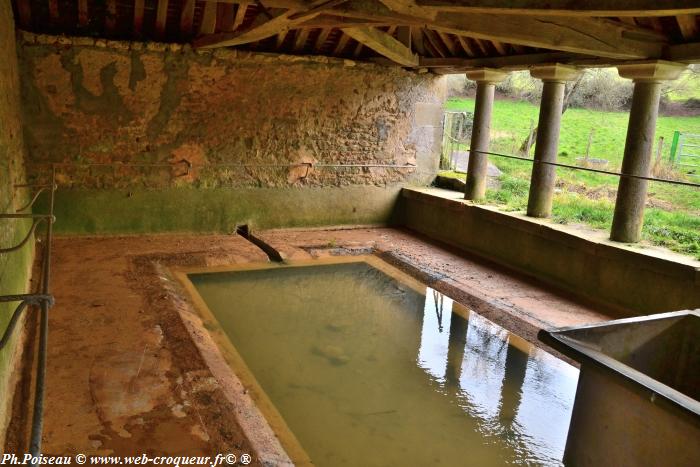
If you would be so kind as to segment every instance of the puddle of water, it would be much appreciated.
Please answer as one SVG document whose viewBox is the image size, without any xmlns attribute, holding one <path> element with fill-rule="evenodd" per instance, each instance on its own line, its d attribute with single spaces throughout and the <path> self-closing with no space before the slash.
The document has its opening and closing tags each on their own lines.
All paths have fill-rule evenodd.
<svg viewBox="0 0 700 467">
<path fill-rule="evenodd" d="M 436 291 L 411 281 L 397 281 L 387 264 L 378 269 L 364 262 L 298 267 L 280 267 L 246 271 L 190 274 L 189 278 L 258 383 L 316 466 L 445 465 L 561 464 L 578 376 L 577 369 L 538 349 Z"/>
</svg>

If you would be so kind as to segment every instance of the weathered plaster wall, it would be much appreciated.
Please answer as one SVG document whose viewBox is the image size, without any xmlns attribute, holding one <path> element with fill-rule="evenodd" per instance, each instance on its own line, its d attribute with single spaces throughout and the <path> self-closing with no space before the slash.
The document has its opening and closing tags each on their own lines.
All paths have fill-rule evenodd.
<svg viewBox="0 0 700 467">
<path fill-rule="evenodd" d="M 13 189 L 13 185 L 23 181 L 24 171 L 23 161 L 24 153 L 20 115 L 18 69 L 16 52 L 14 24 L 10 2 L 0 2 L 0 213 L 13 212 L 15 208 L 21 207 L 25 199 L 24 194 Z M 22 324 L 12 338 L 0 353 L 0 448 L 4 445 L 6 425 L 8 421 L 20 357 Z M 31 242 L 19 251 L 0 255 L 0 295 L 26 292 L 33 253 Z M 21 240 L 29 227 L 25 221 L 0 219 L 0 248 L 7 247 Z M 8 304 L 0 304 L 0 334 L 4 333 L 16 303 Z"/>
<path fill-rule="evenodd" d="M 26 35 L 21 50 L 26 137 L 32 174 L 41 174 L 42 163 L 59 162 L 58 179 L 63 189 L 57 198 L 58 230 L 77 232 L 185 230 L 227 230 L 231 223 L 250 222 L 267 227 L 301 224 L 386 222 L 401 185 L 428 182 L 437 170 L 444 85 L 441 77 L 343 60 L 258 54 L 225 50 L 199 52 L 177 45 L 127 43 Z M 416 165 L 416 169 L 308 167 L 289 165 L 302 163 Z M 85 163 L 162 164 L 157 166 L 80 167 Z M 95 198 L 111 205 L 110 219 L 92 208 Z M 179 219 L 166 218 L 179 209 Z M 207 223 L 193 225 L 195 217 Z M 303 215 L 289 216 L 297 208 Z M 193 165 L 188 171 L 184 160 Z"/>
</svg>

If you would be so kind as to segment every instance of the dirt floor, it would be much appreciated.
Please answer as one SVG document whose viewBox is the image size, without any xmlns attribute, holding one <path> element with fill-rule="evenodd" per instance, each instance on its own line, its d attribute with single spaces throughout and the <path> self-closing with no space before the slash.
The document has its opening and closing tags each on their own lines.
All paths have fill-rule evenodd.
<svg viewBox="0 0 700 467">
<path fill-rule="evenodd" d="M 205 455 L 247 452 L 257 456 L 240 427 L 231 402 L 198 351 L 160 277 L 161 266 L 212 266 L 267 261 L 267 255 L 241 236 L 160 236 L 55 238 L 52 287 L 57 303 L 51 311 L 43 453 L 53 455 L 97 454 L 108 455 Z M 582 301 L 476 258 L 466 257 L 406 231 L 387 229 L 289 230 L 256 232 L 257 236 L 279 251 L 285 258 L 296 259 L 372 252 L 533 343 L 537 343 L 536 334 L 540 328 L 595 322 L 615 316 L 614 312 Z M 26 380 L 15 396 L 14 415 L 5 452 L 25 452 L 27 401 L 32 400 Z"/>
</svg>

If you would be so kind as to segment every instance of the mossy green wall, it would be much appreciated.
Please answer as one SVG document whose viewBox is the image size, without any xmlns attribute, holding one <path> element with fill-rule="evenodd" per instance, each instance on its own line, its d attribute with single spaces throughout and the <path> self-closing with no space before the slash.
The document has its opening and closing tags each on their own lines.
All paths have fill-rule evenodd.
<svg viewBox="0 0 700 467">
<path fill-rule="evenodd" d="M 13 190 L 13 185 L 24 180 L 23 164 L 24 150 L 20 115 L 19 86 L 14 24 L 10 2 L 0 2 L 0 213 L 12 212 L 23 204 L 27 194 Z M 33 257 L 33 248 L 31 242 L 17 252 L 0 254 L 0 295 L 22 293 L 26 291 Z M 19 332 L 15 332 L 12 339 L 0 353 L 0 446 L 4 445 L 4 436 L 13 394 L 13 376 L 19 362 Z M 25 220 L 8 220 L 0 219 L 0 249 L 18 243 L 24 237 L 30 225 Z M 16 303 L 0 303 L 0 333 L 4 333 Z"/>
<path fill-rule="evenodd" d="M 59 190 L 56 195 L 55 212 L 57 219 L 53 230 L 58 234 L 139 233 L 170 232 L 234 232 L 236 225 L 248 224 L 253 228 L 294 227 L 351 224 L 384 224 L 390 222 L 400 187 L 347 186 L 341 187 L 274 188 L 217 188 L 213 189 L 181 188 L 147 191 L 103 190 Z M 44 199 L 37 206 L 37 210 L 42 210 Z"/>
</svg>

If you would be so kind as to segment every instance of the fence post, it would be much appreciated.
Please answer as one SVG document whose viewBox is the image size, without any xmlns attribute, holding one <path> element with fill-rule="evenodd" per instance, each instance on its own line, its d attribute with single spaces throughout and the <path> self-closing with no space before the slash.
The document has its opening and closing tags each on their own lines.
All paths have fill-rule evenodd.
<svg viewBox="0 0 700 467">
<path fill-rule="evenodd" d="M 680 136 L 680 132 L 677 130 L 675 131 L 674 132 L 673 137 L 671 145 L 670 156 L 670 161 L 672 165 L 675 161 L 677 148 L 678 148 L 678 144 Z"/>
</svg>

